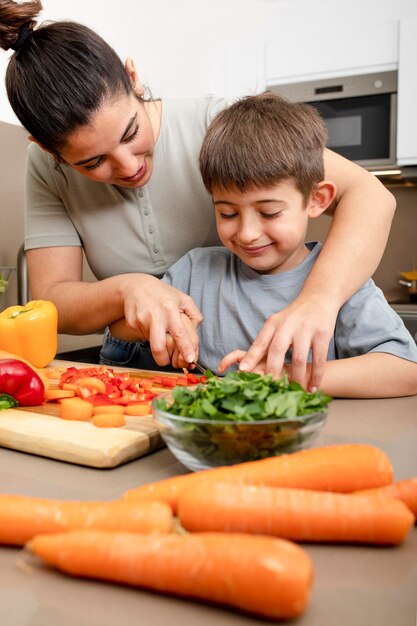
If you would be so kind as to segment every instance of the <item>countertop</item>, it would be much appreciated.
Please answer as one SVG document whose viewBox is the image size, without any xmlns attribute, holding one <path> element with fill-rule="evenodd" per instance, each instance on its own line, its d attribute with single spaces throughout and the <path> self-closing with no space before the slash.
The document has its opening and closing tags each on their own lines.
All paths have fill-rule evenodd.
<svg viewBox="0 0 417 626">
<path fill-rule="evenodd" d="M 140 626 L 163 626 L 170 624 L 185 626 L 248 626 L 267 622 L 218 607 L 94 581 L 72 579 L 49 569 L 22 550 L 0 547 L 0 623 L 4 626 Z M 400 547 L 390 548 L 325 545 L 303 545 L 314 562 L 315 580 L 311 601 L 304 615 L 291 624 L 303 626 L 416 626 L 417 608 L 417 527 Z M 115 469 L 105 470 L 90 469 L 0 448 L 0 491 L 34 496 L 69 499 L 113 499 L 137 485 L 187 472 L 174 458 L 168 450 L 164 449 Z M 396 480 L 417 475 L 417 396 L 410 398 L 375 400 L 336 400 L 331 404 L 327 424 L 315 445 L 357 442 L 374 444 L 386 452 L 392 461 Z"/>
</svg>

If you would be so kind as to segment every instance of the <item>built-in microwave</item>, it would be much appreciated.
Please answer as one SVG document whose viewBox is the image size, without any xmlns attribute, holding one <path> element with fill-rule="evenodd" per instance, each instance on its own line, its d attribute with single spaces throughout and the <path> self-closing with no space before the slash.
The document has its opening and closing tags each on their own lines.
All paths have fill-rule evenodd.
<svg viewBox="0 0 417 626">
<path fill-rule="evenodd" d="M 318 109 L 325 121 L 328 129 L 328 147 L 336 152 L 366 168 L 384 168 L 396 165 L 397 87 L 397 71 L 387 71 L 379 73 L 356 75 L 272 86 L 270 90 L 286 97 L 292 101 L 310 103 Z"/>
</svg>

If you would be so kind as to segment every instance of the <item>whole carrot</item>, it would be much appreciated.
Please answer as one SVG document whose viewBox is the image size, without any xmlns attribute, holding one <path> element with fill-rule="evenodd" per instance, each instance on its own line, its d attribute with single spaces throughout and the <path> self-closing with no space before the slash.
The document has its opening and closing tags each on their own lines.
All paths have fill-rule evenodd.
<svg viewBox="0 0 417 626">
<path fill-rule="evenodd" d="M 401 502 L 392 498 L 335 493 L 307 490 L 217 483 L 208 485 L 202 490 L 197 487 L 184 491 L 179 498 L 178 515 L 183 527 L 190 531 L 244 532 L 271 535 L 298 541 L 319 542 L 339 542 L 393 545 L 403 541 L 414 523 L 414 517 L 407 507 Z"/>
<path fill-rule="evenodd" d="M 162 533 L 169 533 L 172 529 L 172 511 L 166 503 L 160 502 L 132 502 L 122 501 L 100 502 L 66 501 L 45 499 L 14 495 L 2 495 L 0 497 L 0 544 L 23 545 L 34 536 L 41 533 L 56 533 L 74 529 L 85 528 L 116 530 L 122 530 L 141 533 L 157 532 Z"/>
<path fill-rule="evenodd" d="M 341 492 L 351 492 L 361 489 L 384 486 L 392 482 L 393 472 L 391 463 L 383 451 L 374 446 L 363 444 L 343 444 L 310 449 L 266 459 L 197 472 L 167 479 L 135 488 L 126 492 L 123 497 L 127 499 L 153 499 L 167 502 L 175 511 L 180 493 L 185 489 L 195 485 L 205 485 L 214 482 L 231 482 L 235 483 L 299 488 Z"/>
<path fill-rule="evenodd" d="M 357 491 L 355 494 L 360 495 L 368 494 L 369 495 L 381 495 L 398 499 L 402 501 L 410 510 L 417 519 L 417 477 L 415 477 L 395 482 L 390 485 L 383 487 Z"/>
<path fill-rule="evenodd" d="M 47 563 L 71 575 L 101 579 L 166 593 L 194 598 L 230 606 L 269 618 L 292 618 L 301 614 L 306 608 L 309 598 L 313 575 L 312 564 L 304 550 L 288 541 L 240 534 L 202 533 L 183 535 L 140 535 L 100 531 L 74 531 L 64 534 L 36 536 L 28 545 L 29 549 Z"/>
</svg>

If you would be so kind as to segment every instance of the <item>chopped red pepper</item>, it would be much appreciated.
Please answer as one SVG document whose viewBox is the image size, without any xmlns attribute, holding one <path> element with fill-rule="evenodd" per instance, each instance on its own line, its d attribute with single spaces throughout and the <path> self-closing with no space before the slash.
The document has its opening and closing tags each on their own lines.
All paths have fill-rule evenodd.
<svg viewBox="0 0 417 626">
<path fill-rule="evenodd" d="M 37 373 L 27 364 L 17 359 L 2 359 L 0 362 L 0 409 L 5 409 L 17 406 L 36 406 L 42 404 L 45 398 L 45 389 L 43 381 Z"/>
<path fill-rule="evenodd" d="M 94 404 L 118 404 L 125 405 L 142 402 L 149 402 L 160 392 L 154 387 L 161 386 L 160 391 L 179 385 L 184 386 L 196 384 L 203 381 L 205 377 L 198 377 L 184 369 L 184 374 L 176 376 L 166 376 L 157 374 L 151 377 L 143 378 L 132 376 L 127 372 L 116 372 L 111 368 L 105 366 L 81 368 L 70 367 L 61 375 L 59 387 L 63 388 L 74 384 L 77 395 Z M 149 389 L 153 387 L 153 392 Z"/>
<path fill-rule="evenodd" d="M 106 395 L 100 393 L 96 393 L 85 398 L 85 400 L 92 404 L 94 406 L 101 406 L 112 405 L 114 404 L 113 400 Z"/>
</svg>

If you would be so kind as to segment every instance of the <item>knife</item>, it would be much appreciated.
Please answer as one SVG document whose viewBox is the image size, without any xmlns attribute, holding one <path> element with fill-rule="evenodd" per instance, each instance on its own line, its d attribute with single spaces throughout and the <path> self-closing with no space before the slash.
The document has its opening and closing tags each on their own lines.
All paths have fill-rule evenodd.
<svg viewBox="0 0 417 626">
<path fill-rule="evenodd" d="M 194 365 L 195 369 L 199 371 L 201 374 L 205 375 L 206 371 L 198 362 L 194 361 L 192 364 Z"/>
</svg>

